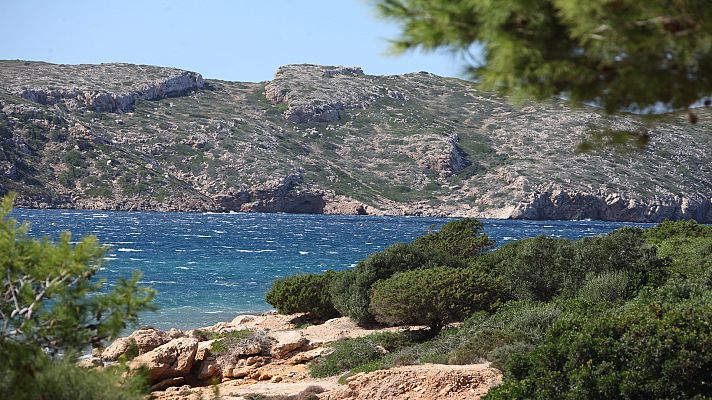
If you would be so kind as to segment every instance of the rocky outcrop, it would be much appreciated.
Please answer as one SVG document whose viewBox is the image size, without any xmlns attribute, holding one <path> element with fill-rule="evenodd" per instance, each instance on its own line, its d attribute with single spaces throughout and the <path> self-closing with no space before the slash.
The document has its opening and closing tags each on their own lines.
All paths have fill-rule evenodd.
<svg viewBox="0 0 712 400">
<path fill-rule="evenodd" d="M 367 373 L 363 373 L 347 378 L 347 384 L 338 387 L 319 396 L 322 400 L 361 400 L 372 399 L 417 400 L 445 399 L 460 400 L 477 400 L 483 397 L 493 387 L 499 384 L 502 379 L 501 371 L 491 368 L 487 364 L 465 365 L 427 365 L 420 365 L 399 367 Z"/>
<path fill-rule="evenodd" d="M 273 212 L 319 214 L 323 213 L 326 204 L 323 192 L 301 187 L 304 181 L 302 174 L 290 174 L 281 179 L 269 181 L 261 185 L 237 193 L 217 196 L 215 199 L 218 205 L 225 211 L 260 212 Z"/>
<path fill-rule="evenodd" d="M 154 384 L 173 378 L 185 377 L 189 373 L 194 362 L 198 347 L 198 340 L 190 338 L 175 339 L 131 360 L 128 365 L 132 369 L 137 369 L 143 367 L 148 368 L 148 378 L 151 383 Z M 173 382 L 169 386 L 181 383 Z"/>
<path fill-rule="evenodd" d="M 519 204 L 511 214 L 511 219 L 554 220 L 578 220 L 585 219 L 615 221 L 650 222 L 661 222 L 665 220 L 693 219 L 701 223 L 712 223 L 712 199 L 700 196 L 690 197 L 655 197 L 651 199 L 636 199 L 619 193 L 607 194 L 568 193 L 564 191 L 542 192 L 533 193 L 528 200 Z"/>
<path fill-rule="evenodd" d="M 286 103 L 288 107 L 283 116 L 285 120 L 296 123 L 308 123 L 313 122 L 330 123 L 340 120 L 340 111 L 352 109 L 365 109 L 378 100 L 385 97 L 397 100 L 407 100 L 407 96 L 400 91 L 387 87 L 375 84 L 359 67 L 328 67 L 312 65 L 288 65 L 279 68 L 274 79 L 265 86 L 265 97 L 274 105 Z M 336 81 L 349 82 L 347 91 Z"/>
<path fill-rule="evenodd" d="M 142 84 L 130 92 L 119 93 L 97 90 L 87 90 L 79 88 L 52 89 L 44 87 L 34 87 L 15 90 L 13 94 L 36 103 L 47 105 L 62 103 L 66 104 L 69 109 L 76 109 L 82 107 L 101 112 L 126 112 L 131 111 L 134 103 L 138 100 L 154 100 L 181 95 L 189 91 L 204 88 L 205 82 L 201 75 L 193 72 L 184 71 L 176 75 L 162 80 Z"/>
</svg>

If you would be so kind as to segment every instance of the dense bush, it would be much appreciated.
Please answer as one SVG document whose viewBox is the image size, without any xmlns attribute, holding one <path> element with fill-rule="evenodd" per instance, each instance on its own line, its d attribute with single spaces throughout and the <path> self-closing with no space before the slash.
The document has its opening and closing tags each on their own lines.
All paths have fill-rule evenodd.
<svg viewBox="0 0 712 400">
<path fill-rule="evenodd" d="M 398 272 L 438 265 L 465 266 L 462 261 L 440 254 L 427 254 L 407 244 L 395 244 L 382 251 L 371 255 L 357 264 L 356 268 L 342 272 L 333 279 L 330 292 L 334 306 L 340 314 L 348 316 L 361 325 L 374 322 L 373 315 L 369 312 L 370 294 L 371 286 L 377 281 L 388 278 Z"/>
<path fill-rule="evenodd" d="M 631 293 L 630 281 L 626 272 L 622 271 L 613 271 L 595 275 L 590 275 L 579 291 L 578 297 L 583 300 L 590 303 L 599 303 L 623 301 L 629 298 Z"/>
<path fill-rule="evenodd" d="M 507 362 L 504 383 L 489 393 L 486 399 L 530 399 L 597 398 L 616 399 L 673 398 L 680 399 L 703 398 L 712 394 L 712 384 L 709 374 L 712 369 L 712 310 L 712 302 L 688 300 L 674 303 L 660 302 L 634 302 L 620 310 L 615 310 L 595 319 L 582 313 L 579 317 L 560 320 L 547 334 L 543 341 L 530 352 L 516 354 Z"/>
<path fill-rule="evenodd" d="M 410 244 L 396 244 L 370 256 L 357 264 L 356 268 L 339 275 L 332 281 L 331 292 L 334 307 L 343 315 L 348 316 L 360 324 L 374 323 L 374 317 L 369 310 L 371 286 L 379 280 L 386 279 L 398 272 L 440 266 L 463 268 L 468 267 L 467 260 L 491 248 L 494 244 L 483 232 L 481 223 L 474 219 L 464 219 L 447 223 L 437 232 L 432 232 L 416 239 Z"/>
<path fill-rule="evenodd" d="M 687 274 L 698 274 L 703 273 L 712 266 L 712 237 L 693 237 L 676 236 L 663 240 L 657 243 L 658 256 L 668 258 L 672 261 L 672 271 Z"/>
<path fill-rule="evenodd" d="M 641 230 L 636 228 L 622 228 L 605 236 L 586 238 L 576 241 L 543 237 L 520 240 L 505 246 L 483 257 L 482 262 L 502 276 L 510 294 L 517 299 L 547 301 L 559 295 L 571 296 L 576 294 L 590 276 L 609 272 L 622 271 L 626 273 L 632 290 L 651 284 L 655 285 L 663 282 L 668 265 L 665 260 L 656 256 L 656 249 L 645 243 Z"/>
<path fill-rule="evenodd" d="M 275 307 L 279 313 L 285 314 L 302 313 L 307 313 L 312 317 L 318 319 L 326 319 L 339 316 L 331 300 L 330 289 L 331 284 L 334 277 L 337 273 L 333 271 L 328 271 L 323 274 L 309 274 L 290 276 L 276 280 L 266 295 L 266 301 Z"/>
<path fill-rule="evenodd" d="M 555 296 L 560 292 L 570 261 L 573 257 L 573 247 L 570 241 L 563 239 L 557 239 L 543 236 L 520 240 L 508 244 L 487 255 L 483 258 L 483 263 L 503 277 L 508 291 L 512 297 L 524 300 L 546 300 Z"/>
<path fill-rule="evenodd" d="M 712 238 L 712 227 L 699 224 L 695 221 L 691 220 L 685 220 L 681 221 L 665 221 L 655 226 L 644 231 L 644 238 L 648 241 L 656 244 L 668 239 L 677 238 L 699 238 L 703 237 Z"/>
<path fill-rule="evenodd" d="M 427 325 L 436 333 L 449 322 L 461 321 L 475 312 L 484 310 L 488 311 L 493 309 L 499 304 L 502 291 L 502 284 L 500 280 L 475 268 L 457 268 L 437 267 L 398 273 L 387 279 L 375 283 L 372 288 L 370 309 L 377 321 L 388 324 Z"/>
<path fill-rule="evenodd" d="M 477 256 L 494 247 L 494 241 L 490 240 L 484 233 L 484 229 L 483 225 L 479 220 L 471 218 L 460 219 L 443 225 L 439 231 L 429 233 L 417 238 L 412 242 L 412 246 L 426 253 L 440 253 L 463 259 L 471 258 Z"/>
</svg>

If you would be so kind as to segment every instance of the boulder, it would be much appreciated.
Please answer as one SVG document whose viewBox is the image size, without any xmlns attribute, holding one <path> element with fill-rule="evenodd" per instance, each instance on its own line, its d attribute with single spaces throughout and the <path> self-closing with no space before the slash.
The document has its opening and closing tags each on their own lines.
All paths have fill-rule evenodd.
<svg viewBox="0 0 712 400">
<path fill-rule="evenodd" d="M 183 377 L 189 373 L 193 364 L 198 347 L 198 340 L 190 338 L 178 338 L 160 346 L 155 349 L 133 359 L 129 364 L 129 368 L 133 369 L 137 369 L 143 366 L 148 368 L 148 378 L 151 383 L 157 383 L 168 378 Z"/>
<path fill-rule="evenodd" d="M 272 356 L 276 358 L 282 358 L 291 352 L 304 347 L 309 341 L 301 332 L 295 331 L 286 331 L 282 332 L 275 332 L 271 335 L 277 342 L 273 346 L 271 351 Z"/>
<path fill-rule="evenodd" d="M 195 358 L 195 361 L 202 361 L 207 359 L 212 356 L 212 344 L 217 340 L 209 340 L 205 341 L 199 342 Z"/>
<path fill-rule="evenodd" d="M 315 358 L 324 355 L 332 350 L 325 347 L 320 347 L 315 349 L 298 353 L 294 357 L 290 358 L 288 362 L 293 365 L 302 364 L 311 361 Z"/>
<path fill-rule="evenodd" d="M 256 365 L 246 366 L 242 366 L 232 365 L 234 366 L 229 366 L 223 369 L 222 374 L 223 378 L 243 378 L 254 373 L 258 368 Z"/>
<path fill-rule="evenodd" d="M 144 354 L 168 342 L 173 338 L 167 333 L 152 327 L 147 327 L 135 331 L 128 337 L 134 340 L 138 349 L 139 355 Z"/>
<path fill-rule="evenodd" d="M 117 339 L 101 353 L 100 358 L 106 361 L 116 361 L 119 357 L 127 352 L 132 344 L 132 340 L 128 337 L 122 337 Z"/>
</svg>

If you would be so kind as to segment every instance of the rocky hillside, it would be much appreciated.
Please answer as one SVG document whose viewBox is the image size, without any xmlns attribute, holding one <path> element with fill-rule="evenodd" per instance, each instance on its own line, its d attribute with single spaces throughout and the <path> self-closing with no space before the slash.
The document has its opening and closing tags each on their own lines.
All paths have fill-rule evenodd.
<svg viewBox="0 0 712 400">
<path fill-rule="evenodd" d="M 712 223 L 712 157 L 707 151 L 712 143 L 712 113 L 702 110 L 699 123 L 691 126 L 683 115 L 653 122 L 632 116 L 608 117 L 593 109 L 571 109 L 561 102 L 513 106 L 503 98 L 476 90 L 470 82 L 420 73 L 392 76 L 370 76 L 358 68 L 294 65 L 280 67 L 272 81 L 256 83 L 204 80 L 199 74 L 170 68 L 122 64 L 64 65 L 18 61 L 0 61 L 0 192 L 16 191 L 20 206 L 134 210 L 230 211 L 465 216 L 543 219 L 595 219 L 641 221 L 688 218 Z M 644 150 L 607 146 L 582 154 L 575 153 L 579 144 L 590 139 L 590 131 L 611 130 L 627 130 L 650 137 Z"/>
</svg>

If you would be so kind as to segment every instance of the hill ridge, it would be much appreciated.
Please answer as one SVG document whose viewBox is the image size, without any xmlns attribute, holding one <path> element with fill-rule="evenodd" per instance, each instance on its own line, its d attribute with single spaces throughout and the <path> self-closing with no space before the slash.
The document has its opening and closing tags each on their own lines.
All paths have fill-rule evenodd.
<svg viewBox="0 0 712 400">
<path fill-rule="evenodd" d="M 108 64 L 58 65 L 40 62 L 0 61 L 0 135 L 4 142 L 0 165 L 0 192 L 17 191 L 19 206 L 133 210 L 191 211 L 238 211 L 461 216 L 542 219 L 597 219 L 648 222 L 687 218 L 712 223 L 710 167 L 712 159 L 707 153 L 712 114 L 702 110 L 699 123 L 691 126 L 681 115 L 654 122 L 631 115 L 608 116 L 592 108 L 572 109 L 560 101 L 515 106 L 495 95 L 477 90 L 470 82 L 420 72 L 382 77 L 365 74 L 361 68 L 299 64 L 280 67 L 271 81 L 251 83 L 203 79 L 199 73 L 177 69 L 116 63 Z M 609 146 L 581 154 L 575 152 L 591 128 L 645 132 L 650 138 L 647 148 L 618 151 Z"/>
</svg>

